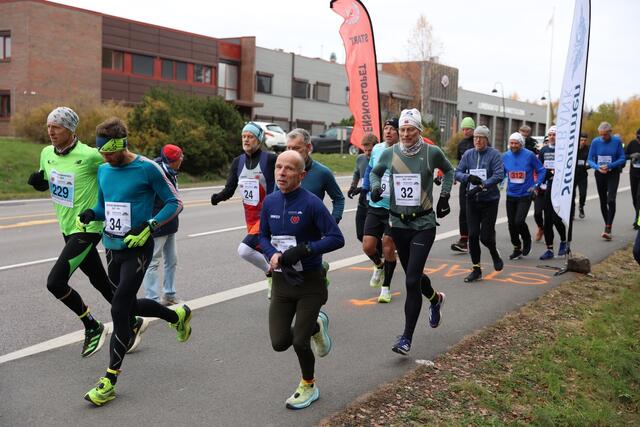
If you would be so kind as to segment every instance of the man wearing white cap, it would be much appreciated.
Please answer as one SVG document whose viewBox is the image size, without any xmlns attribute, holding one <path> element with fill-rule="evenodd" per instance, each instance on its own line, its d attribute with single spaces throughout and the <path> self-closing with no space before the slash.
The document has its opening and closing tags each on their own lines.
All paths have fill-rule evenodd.
<svg viewBox="0 0 640 427">
<path fill-rule="evenodd" d="M 524 148 L 525 141 L 521 133 L 513 133 L 509 139 L 509 146 L 510 150 L 503 154 L 504 169 L 508 180 L 506 205 L 509 231 L 511 240 L 514 247 L 513 253 L 509 257 L 512 261 L 530 253 L 531 249 L 532 238 L 526 223 L 526 219 L 532 200 L 535 196 L 535 193 L 544 179 L 546 171 L 544 167 L 533 152 Z M 534 173 L 537 173 L 537 178 L 534 182 Z"/>
<path fill-rule="evenodd" d="M 472 282 L 482 279 L 482 271 L 480 265 L 481 255 L 480 242 L 489 249 L 495 270 L 502 271 L 504 263 L 496 247 L 495 228 L 500 196 L 498 185 L 504 179 L 504 165 L 499 151 L 489 145 L 490 129 L 483 125 L 479 125 L 474 131 L 474 149 L 466 151 L 456 169 L 455 175 L 457 180 L 467 187 L 467 219 L 469 230 L 469 251 L 473 267 L 472 271 L 463 281 Z"/>
<path fill-rule="evenodd" d="M 416 109 L 402 111 L 399 121 L 400 143 L 384 150 L 370 175 L 371 185 L 371 200 L 378 203 L 382 198 L 381 180 L 387 170 L 390 174 L 389 182 L 390 186 L 389 211 L 391 227 L 390 232 L 397 249 L 400 260 L 406 276 L 405 325 L 404 331 L 391 349 L 395 352 L 406 356 L 410 350 L 413 335 L 421 309 L 424 295 L 430 302 L 429 326 L 435 328 L 439 326 L 441 319 L 441 309 L 445 300 L 444 293 L 435 291 L 428 276 L 424 275 L 424 267 L 436 235 L 436 217 L 442 218 L 451 212 L 448 201 L 454 177 L 453 167 L 439 147 L 423 143 L 421 135 L 423 128 L 420 112 Z M 436 168 L 444 171 L 444 177 L 435 213 L 432 193 L 434 172 Z"/>
</svg>

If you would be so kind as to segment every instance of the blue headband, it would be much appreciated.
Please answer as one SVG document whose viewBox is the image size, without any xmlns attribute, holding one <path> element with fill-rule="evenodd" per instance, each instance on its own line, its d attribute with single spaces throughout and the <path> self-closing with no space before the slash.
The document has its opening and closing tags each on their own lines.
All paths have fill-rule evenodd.
<svg viewBox="0 0 640 427">
<path fill-rule="evenodd" d="M 243 127 L 242 132 L 249 132 L 253 134 L 259 142 L 262 142 L 263 136 L 263 131 L 261 127 L 253 122 L 249 122 Z"/>
</svg>

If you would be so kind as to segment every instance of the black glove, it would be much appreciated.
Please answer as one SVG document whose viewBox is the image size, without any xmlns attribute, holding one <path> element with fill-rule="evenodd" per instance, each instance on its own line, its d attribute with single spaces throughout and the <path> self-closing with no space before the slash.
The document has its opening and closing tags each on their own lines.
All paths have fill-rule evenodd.
<svg viewBox="0 0 640 427">
<path fill-rule="evenodd" d="M 351 186 L 348 191 L 347 194 L 348 198 L 350 199 L 354 198 L 352 197 L 359 194 L 362 192 L 362 188 L 361 187 Z"/>
<path fill-rule="evenodd" d="M 483 182 L 481 178 L 475 175 L 469 175 L 468 181 L 472 184 L 475 185 L 481 185 Z"/>
<path fill-rule="evenodd" d="M 372 190 L 370 194 L 371 198 L 371 201 L 376 202 L 378 202 L 382 200 L 382 194 L 383 192 L 381 188 L 377 188 L 373 190 Z"/>
<path fill-rule="evenodd" d="M 338 225 L 341 220 L 341 218 L 335 218 L 336 225 L 337 223 Z"/>
<path fill-rule="evenodd" d="M 222 197 L 218 194 L 220 193 L 214 193 L 211 197 L 211 203 L 214 207 L 215 206 L 220 202 L 222 201 Z"/>
<path fill-rule="evenodd" d="M 438 176 L 434 178 L 433 183 L 438 186 L 440 186 L 442 182 L 442 177 L 440 176 Z"/>
<path fill-rule="evenodd" d="M 90 222 L 95 220 L 95 212 L 91 209 L 86 209 L 85 211 L 81 212 L 78 216 L 79 221 L 83 224 L 89 224 Z"/>
<path fill-rule="evenodd" d="M 298 244 L 297 246 L 289 248 L 284 252 L 280 258 L 280 265 L 285 267 L 292 266 L 298 262 L 303 258 L 307 257 L 311 255 L 311 250 L 308 244 Z"/>
<path fill-rule="evenodd" d="M 49 186 L 48 181 L 44 177 L 44 171 L 40 169 L 40 171 L 32 173 L 29 177 L 27 183 L 31 186 L 38 191 L 44 191 L 48 190 Z"/>
<path fill-rule="evenodd" d="M 482 191 L 482 187 L 477 186 L 472 189 L 467 191 L 466 195 L 467 199 L 473 199 L 478 193 Z"/>
<path fill-rule="evenodd" d="M 437 218 L 442 218 L 449 214 L 451 211 L 449 204 L 449 194 L 447 193 L 443 193 L 445 194 L 441 194 L 436 208 L 436 214 Z"/>
</svg>

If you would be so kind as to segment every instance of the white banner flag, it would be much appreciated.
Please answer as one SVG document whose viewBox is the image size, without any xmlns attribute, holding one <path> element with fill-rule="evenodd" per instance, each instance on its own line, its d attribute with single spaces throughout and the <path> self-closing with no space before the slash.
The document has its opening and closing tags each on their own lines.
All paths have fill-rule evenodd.
<svg viewBox="0 0 640 427">
<path fill-rule="evenodd" d="M 561 93 L 558 106 L 555 157 L 555 173 L 552 188 L 552 202 L 554 209 L 565 224 L 569 225 L 573 195 L 575 170 L 584 98 L 589 38 L 590 20 L 590 0 L 576 0 L 570 41 Z"/>
</svg>

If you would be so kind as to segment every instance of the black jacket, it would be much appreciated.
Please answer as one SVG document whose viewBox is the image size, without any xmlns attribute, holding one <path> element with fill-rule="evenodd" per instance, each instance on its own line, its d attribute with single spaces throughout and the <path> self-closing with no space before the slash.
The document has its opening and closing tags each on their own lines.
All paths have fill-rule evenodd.
<svg viewBox="0 0 640 427">
<path fill-rule="evenodd" d="M 474 148 L 473 137 L 474 136 L 460 140 L 458 144 L 457 159 L 459 161 L 462 159 L 462 155 L 469 149 L 470 149 Z"/>
<path fill-rule="evenodd" d="M 153 233 L 153 237 L 159 237 L 174 234 L 178 231 L 179 223 L 178 215 L 174 217 L 171 221 L 157 228 Z M 159 165 L 163 172 L 175 189 L 177 189 L 177 173 L 171 169 L 167 165 L 162 162 L 161 158 L 156 158 L 155 160 Z M 155 215 L 161 210 L 164 205 L 163 201 L 156 196 L 154 203 L 153 215 Z"/>
<path fill-rule="evenodd" d="M 525 138 L 525 148 L 535 153 L 536 155 L 539 154 L 539 150 L 537 148 L 537 141 L 533 138 L 529 136 Z"/>
<path fill-rule="evenodd" d="M 585 178 L 588 176 L 587 169 L 589 169 L 589 165 L 587 160 L 590 146 L 586 145 L 578 148 L 577 157 L 576 174 L 576 178 Z"/>
<path fill-rule="evenodd" d="M 627 160 L 630 160 L 631 154 L 640 152 L 640 142 L 638 138 L 636 138 L 628 143 L 625 148 L 625 155 Z M 634 177 L 640 177 L 640 167 L 634 166 L 635 162 L 630 162 L 630 175 Z"/>
</svg>

